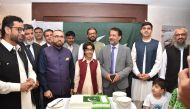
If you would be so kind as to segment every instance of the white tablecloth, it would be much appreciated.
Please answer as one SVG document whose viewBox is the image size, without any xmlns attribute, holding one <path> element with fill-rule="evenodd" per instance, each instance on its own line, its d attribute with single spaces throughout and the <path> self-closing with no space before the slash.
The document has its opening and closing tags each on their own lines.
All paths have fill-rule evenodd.
<svg viewBox="0 0 190 109">
<path fill-rule="evenodd" d="M 69 109 L 69 102 L 70 98 L 63 98 L 64 104 L 64 106 L 59 108 L 56 108 L 57 109 Z M 112 97 L 109 97 L 111 104 L 111 109 L 118 109 L 116 108 L 116 104 L 117 103 L 113 102 Z M 137 109 L 134 103 L 131 103 L 131 109 Z M 46 107 L 48 108 L 45 109 L 52 109 L 50 108 Z M 55 109 L 55 108 L 54 108 L 54 109 Z"/>
</svg>

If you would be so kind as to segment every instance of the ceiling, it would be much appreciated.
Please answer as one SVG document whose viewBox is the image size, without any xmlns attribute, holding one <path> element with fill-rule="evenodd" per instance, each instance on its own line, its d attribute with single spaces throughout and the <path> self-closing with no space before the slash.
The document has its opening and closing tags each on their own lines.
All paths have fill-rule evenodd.
<svg viewBox="0 0 190 109">
<path fill-rule="evenodd" d="M 16 4 L 24 3 L 39 2 L 37 3 L 44 2 L 48 2 L 52 3 L 59 2 L 66 3 L 64 2 L 70 3 L 74 3 L 72 2 L 77 3 L 117 3 L 122 4 L 120 3 L 125 4 L 146 4 L 150 6 L 168 7 L 183 8 L 190 8 L 190 0 L 0 0 L 0 5 L 5 4 L 14 4 L 18 3 Z"/>
</svg>

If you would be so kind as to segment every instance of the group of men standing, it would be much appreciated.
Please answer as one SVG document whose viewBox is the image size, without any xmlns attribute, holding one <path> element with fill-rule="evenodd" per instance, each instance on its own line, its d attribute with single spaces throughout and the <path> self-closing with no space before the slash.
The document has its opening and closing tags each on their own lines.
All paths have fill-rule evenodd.
<svg viewBox="0 0 190 109">
<path fill-rule="evenodd" d="M 21 18 L 14 16 L 7 16 L 3 19 L 2 26 L 2 35 L 0 45 L 0 102 L 2 103 L 1 107 L 5 109 L 43 109 L 43 104 L 45 105 L 54 99 L 61 97 L 69 97 L 73 94 L 75 70 L 75 64 L 78 60 L 83 59 L 85 53 L 83 44 L 79 46 L 74 43 L 75 33 L 71 31 L 66 33 L 66 43 L 64 43 L 65 39 L 65 33 L 61 30 L 57 30 L 53 31 L 49 29 L 44 31 L 40 28 L 33 29 L 32 25 L 24 24 Z M 89 42 L 93 43 L 95 50 L 93 53 L 93 59 L 97 59 L 101 67 L 103 94 L 111 96 L 114 91 L 121 91 L 125 92 L 127 87 L 129 86 L 128 77 L 131 71 L 134 73 L 131 88 L 131 97 L 139 109 L 147 94 L 151 93 L 152 81 L 159 77 L 165 79 L 167 84 L 167 91 L 171 93 L 172 90 L 177 87 L 178 81 L 178 72 L 188 67 L 186 58 L 189 54 L 189 47 L 186 43 L 187 35 L 187 30 L 184 28 L 179 28 L 175 30 L 172 46 L 168 46 L 163 52 L 162 47 L 160 42 L 151 38 L 153 27 L 151 23 L 146 22 L 142 24 L 141 29 L 142 38 L 134 43 L 131 52 L 130 48 L 120 44 L 120 41 L 122 37 L 122 31 L 118 28 L 111 28 L 109 32 L 109 44 L 107 45 L 100 42 L 96 41 L 98 34 L 96 28 L 89 28 L 87 31 L 87 37 Z M 46 42 L 43 41 L 43 37 L 41 39 L 40 34 L 45 37 Z M 34 32 L 36 36 L 34 41 Z M 42 97 L 44 102 L 41 102 Z M 34 43 L 35 39 L 37 43 Z"/>
</svg>

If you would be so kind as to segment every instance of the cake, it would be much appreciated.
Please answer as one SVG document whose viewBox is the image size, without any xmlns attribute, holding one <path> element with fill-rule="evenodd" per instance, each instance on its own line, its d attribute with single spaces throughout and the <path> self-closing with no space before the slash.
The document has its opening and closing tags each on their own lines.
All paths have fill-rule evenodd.
<svg viewBox="0 0 190 109">
<path fill-rule="evenodd" d="M 87 95 L 72 95 L 70 99 L 69 105 L 69 109 L 111 109 L 110 101 L 109 100 L 107 96 L 105 95 L 91 95 L 93 96 Z"/>
</svg>

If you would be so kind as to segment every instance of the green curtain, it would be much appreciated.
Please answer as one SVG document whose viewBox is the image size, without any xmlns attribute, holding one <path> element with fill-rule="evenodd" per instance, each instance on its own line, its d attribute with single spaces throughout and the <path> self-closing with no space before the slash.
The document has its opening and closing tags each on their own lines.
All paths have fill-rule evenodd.
<svg viewBox="0 0 190 109">
<path fill-rule="evenodd" d="M 115 27 L 116 27 L 121 29 L 123 34 L 122 36 L 122 40 L 119 42 L 122 44 L 127 44 L 131 48 L 133 43 L 138 39 L 139 39 L 141 35 L 140 32 L 140 28 L 142 24 L 143 23 L 138 22 L 134 23 L 117 23 L 99 22 L 64 22 L 63 25 L 63 29 L 65 33 L 68 31 L 74 31 L 76 35 L 76 43 L 80 44 L 87 41 L 87 37 L 86 32 L 89 27 L 93 27 L 97 29 L 98 33 L 98 36 L 106 36 L 99 41 L 102 42 L 106 44 L 109 44 L 109 38 L 108 40 L 109 34 L 109 32 L 110 28 Z"/>
</svg>

